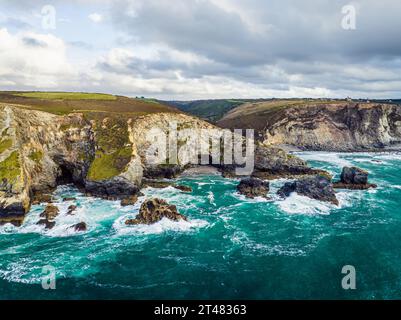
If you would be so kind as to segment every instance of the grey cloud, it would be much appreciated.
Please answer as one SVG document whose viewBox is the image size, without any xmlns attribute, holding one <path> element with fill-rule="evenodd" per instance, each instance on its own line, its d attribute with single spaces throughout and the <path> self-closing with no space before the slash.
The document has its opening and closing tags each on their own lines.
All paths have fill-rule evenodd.
<svg viewBox="0 0 401 320">
<path fill-rule="evenodd" d="M 30 37 L 25 37 L 21 39 L 26 46 L 39 47 L 43 47 L 41 48 L 47 47 L 47 44 L 44 42 L 40 40 Z"/>
<path fill-rule="evenodd" d="M 144 61 L 126 65 L 147 77 L 152 77 L 152 71 L 157 70 L 158 76 L 163 70 L 180 69 L 183 75 L 192 78 L 214 75 L 226 76 L 237 80 L 260 84 L 264 83 L 270 87 L 287 87 L 294 85 L 315 87 L 320 86 L 333 90 L 358 90 L 374 92 L 375 85 L 363 85 L 364 81 L 377 82 L 378 91 L 382 89 L 381 81 L 394 81 L 379 75 L 366 79 L 357 72 L 353 75 L 342 71 L 350 68 L 363 70 L 364 66 L 382 69 L 382 73 L 392 70 L 401 70 L 401 65 L 397 61 L 401 56 L 401 42 L 397 41 L 401 23 L 398 16 L 401 11 L 401 3 L 395 0 L 373 1 L 375 0 L 353 1 L 357 8 L 357 30 L 344 30 L 341 26 L 342 15 L 341 8 L 350 1 L 314 0 L 295 1 L 271 0 L 234 0 L 228 3 L 239 10 L 226 10 L 211 1 L 196 1 L 178 0 L 172 1 L 149 0 L 145 1 L 118 1 L 114 3 L 112 14 L 115 27 L 130 37 L 133 43 L 163 44 L 177 50 L 194 53 L 207 58 L 210 62 L 194 66 L 182 65 L 167 58 L 163 61 Z M 278 74 L 267 74 L 260 71 L 265 67 L 272 67 Z M 241 10 L 250 17 L 247 22 L 241 14 Z M 255 24 L 256 31 L 248 24 Z"/>
</svg>

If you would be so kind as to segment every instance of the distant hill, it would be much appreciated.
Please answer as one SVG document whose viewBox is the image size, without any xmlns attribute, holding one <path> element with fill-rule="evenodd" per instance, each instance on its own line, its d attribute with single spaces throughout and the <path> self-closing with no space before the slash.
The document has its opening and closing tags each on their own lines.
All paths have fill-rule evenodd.
<svg viewBox="0 0 401 320">
<path fill-rule="evenodd" d="M 272 105 L 280 105 L 284 107 L 289 104 L 290 105 L 294 103 L 312 103 L 330 101 L 337 102 L 343 100 L 337 99 L 330 99 L 326 100 L 318 99 L 298 99 L 293 99 L 216 99 L 204 100 L 182 101 L 161 101 L 159 102 L 176 108 L 182 110 L 182 111 L 196 116 L 202 119 L 213 123 L 217 123 L 226 116 L 229 116 L 230 112 L 238 107 L 248 105 L 254 103 L 262 103 L 260 102 L 272 103 Z M 395 100 L 372 100 L 372 102 L 379 103 L 384 103 L 401 104 L 401 99 Z M 366 102 L 366 100 L 359 100 L 361 102 Z M 354 101 L 358 103 L 358 99 Z"/>
<path fill-rule="evenodd" d="M 226 113 L 235 108 L 245 103 L 251 102 L 266 101 L 259 99 L 217 99 L 215 100 L 206 100 L 184 101 L 161 101 L 161 102 L 177 108 L 187 113 L 197 116 L 202 119 L 214 123 L 221 119 Z"/>
</svg>

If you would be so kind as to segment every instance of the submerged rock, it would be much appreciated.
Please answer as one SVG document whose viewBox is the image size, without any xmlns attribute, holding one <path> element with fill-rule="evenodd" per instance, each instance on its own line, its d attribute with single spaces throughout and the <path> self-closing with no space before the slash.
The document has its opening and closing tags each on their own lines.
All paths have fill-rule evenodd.
<svg viewBox="0 0 401 320">
<path fill-rule="evenodd" d="M 338 205 L 339 203 L 334 191 L 333 186 L 330 180 L 325 177 L 317 175 L 319 176 L 304 178 L 293 182 L 289 182 L 285 183 L 283 187 L 278 191 L 278 195 L 284 198 L 289 197 L 294 191 L 300 195 L 306 196 L 310 198 L 318 200 L 332 203 Z"/>
<path fill-rule="evenodd" d="M 376 188 L 378 185 L 368 183 L 368 172 L 359 168 L 355 167 L 344 167 L 341 174 L 340 181 L 334 183 L 334 188 L 341 189 L 361 190 L 365 190 L 371 188 Z"/>
<path fill-rule="evenodd" d="M 55 206 L 51 204 L 48 204 L 45 209 L 40 215 L 40 217 L 44 217 L 48 220 L 52 220 L 56 217 L 57 217 L 59 213 L 59 209 Z"/>
<path fill-rule="evenodd" d="M 68 208 L 67 216 L 68 215 L 73 215 L 73 213 L 77 208 L 77 206 L 75 205 L 70 205 Z"/>
<path fill-rule="evenodd" d="M 137 202 L 138 198 L 135 194 L 134 196 L 132 196 L 122 199 L 120 204 L 122 205 L 120 206 L 128 206 L 133 205 Z"/>
<path fill-rule="evenodd" d="M 266 197 L 268 192 L 269 192 L 269 182 L 256 178 L 244 178 L 246 179 L 242 179 L 237 187 L 238 192 L 243 195 L 244 195 L 248 198 L 262 197 Z"/>
<path fill-rule="evenodd" d="M 83 232 L 87 231 L 87 225 L 85 222 L 81 222 L 77 224 L 71 227 L 74 228 L 75 231 L 79 232 Z"/>
<path fill-rule="evenodd" d="M 50 221 L 46 219 L 42 219 L 38 221 L 37 225 L 44 225 L 46 229 L 52 229 L 55 225 L 55 221 Z"/>
<path fill-rule="evenodd" d="M 125 224 L 128 225 L 146 224 L 148 225 L 153 224 L 163 219 L 163 218 L 167 218 L 174 221 L 178 221 L 182 220 L 187 221 L 186 217 L 178 212 L 176 206 L 168 204 L 165 200 L 155 198 L 144 201 L 141 206 L 139 214 L 137 215 L 135 219 L 126 220 Z"/>
<path fill-rule="evenodd" d="M 181 191 L 186 192 L 191 192 L 193 191 L 191 187 L 183 185 L 173 185 L 173 187 Z"/>
<path fill-rule="evenodd" d="M 51 204 L 48 204 L 45 209 L 40 215 L 41 219 L 37 222 L 37 225 L 45 225 L 46 230 L 47 229 L 51 229 L 55 226 L 55 222 L 54 220 L 59 214 L 59 209 L 55 206 Z"/>
<path fill-rule="evenodd" d="M 167 181 L 165 181 L 149 180 L 148 179 L 143 181 L 143 187 L 162 188 L 172 187 L 181 191 L 186 192 L 191 192 L 193 191 L 192 188 L 184 185 L 178 185 L 174 183 Z"/>
<path fill-rule="evenodd" d="M 65 197 L 64 199 L 63 197 L 63 202 L 74 201 L 77 199 L 74 197 Z"/>
<path fill-rule="evenodd" d="M 37 194 L 33 197 L 32 204 L 35 205 L 42 203 L 52 203 L 52 195 L 48 194 Z"/>
</svg>

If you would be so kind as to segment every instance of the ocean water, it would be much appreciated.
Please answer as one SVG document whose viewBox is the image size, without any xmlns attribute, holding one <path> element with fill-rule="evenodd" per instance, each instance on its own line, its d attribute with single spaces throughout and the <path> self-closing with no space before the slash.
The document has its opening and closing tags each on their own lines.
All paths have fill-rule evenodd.
<svg viewBox="0 0 401 320">
<path fill-rule="evenodd" d="M 338 193 L 339 207 L 295 195 L 285 200 L 278 199 L 273 193 L 286 181 L 278 180 L 271 182 L 271 199 L 248 200 L 236 193 L 235 188 L 238 182 L 215 175 L 189 176 L 180 178 L 180 183 L 193 187 L 193 193 L 188 194 L 172 188 L 144 190 L 145 196 L 158 196 L 177 206 L 180 212 L 188 216 L 189 222 L 173 222 L 165 220 L 151 226 L 124 226 L 124 220 L 135 216 L 144 197 L 134 206 L 122 208 L 117 202 L 86 198 L 71 186 L 60 186 L 55 193 L 61 213 L 56 219 L 56 227 L 48 232 L 36 224 L 45 206 L 33 206 L 22 227 L 18 228 L 8 225 L 0 227 L 0 299 L 285 299 L 401 299 L 401 154 L 392 153 L 372 154 L 300 153 L 311 165 L 328 170 L 338 176 L 343 165 L 356 165 L 369 171 L 371 182 L 378 184 L 378 189 L 366 191 L 342 191 Z M 341 288 L 342 268 L 347 264 L 356 268 L 356 290 L 345 290 Z M 44 290 L 41 285 L 43 266 L 53 266 L 56 271 L 56 290 Z M 70 227 L 81 220 L 88 224 L 88 232 L 76 234 Z M 75 216 L 66 215 L 67 207 L 72 204 L 79 205 Z M 78 200 L 64 203 L 60 200 L 65 196 L 75 196 Z"/>
</svg>

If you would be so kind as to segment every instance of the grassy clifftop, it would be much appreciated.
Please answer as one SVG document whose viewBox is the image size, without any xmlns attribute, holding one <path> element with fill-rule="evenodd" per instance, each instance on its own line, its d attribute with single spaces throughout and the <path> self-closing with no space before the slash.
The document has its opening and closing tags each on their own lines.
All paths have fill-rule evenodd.
<svg viewBox="0 0 401 320">
<path fill-rule="evenodd" d="M 64 92 L 0 92 L 0 103 L 6 103 L 19 105 L 25 108 L 43 111 L 59 115 L 63 115 L 75 112 L 79 112 L 87 114 L 94 112 L 116 113 L 119 114 L 121 113 L 135 115 L 141 115 L 149 113 L 164 112 L 178 112 L 177 109 L 155 101 L 146 99 L 131 98 L 99 93 L 86 93 Z"/>
</svg>

